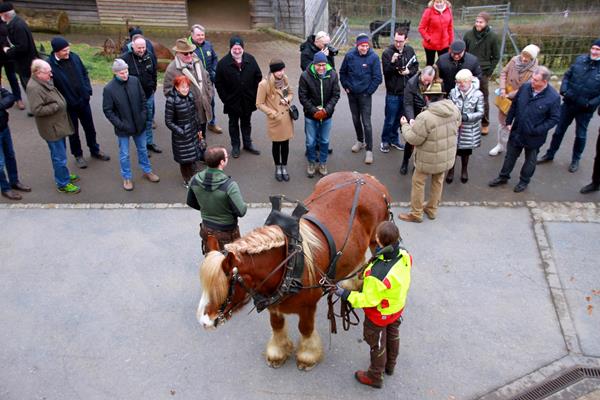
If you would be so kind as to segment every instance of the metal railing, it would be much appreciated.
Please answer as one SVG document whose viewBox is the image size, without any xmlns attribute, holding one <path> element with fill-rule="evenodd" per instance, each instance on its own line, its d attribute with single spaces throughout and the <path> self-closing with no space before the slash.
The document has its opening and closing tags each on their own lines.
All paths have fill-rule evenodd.
<svg viewBox="0 0 600 400">
<path fill-rule="evenodd" d="M 348 17 L 343 17 L 340 26 L 336 30 L 331 39 L 331 45 L 337 48 L 339 48 L 347 43 L 348 31 Z"/>
</svg>

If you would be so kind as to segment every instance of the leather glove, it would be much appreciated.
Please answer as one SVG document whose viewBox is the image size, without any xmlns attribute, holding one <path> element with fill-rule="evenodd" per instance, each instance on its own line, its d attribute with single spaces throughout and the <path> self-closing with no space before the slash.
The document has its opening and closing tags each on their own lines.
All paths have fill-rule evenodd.
<svg viewBox="0 0 600 400">
<path fill-rule="evenodd" d="M 327 113 L 324 109 L 321 109 L 319 110 L 313 114 L 313 118 L 317 120 L 322 120 L 326 118 L 328 114 Z"/>
<path fill-rule="evenodd" d="M 462 114 L 462 120 L 463 122 L 467 122 L 468 120 L 468 115 L 466 114 Z"/>
</svg>

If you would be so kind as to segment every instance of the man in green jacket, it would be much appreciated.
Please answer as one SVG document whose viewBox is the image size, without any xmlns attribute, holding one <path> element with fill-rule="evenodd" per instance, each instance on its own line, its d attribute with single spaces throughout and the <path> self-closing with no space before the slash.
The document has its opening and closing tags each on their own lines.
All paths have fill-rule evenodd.
<svg viewBox="0 0 600 400">
<path fill-rule="evenodd" d="M 482 76 L 480 82 L 480 89 L 484 95 L 484 117 L 482 121 L 482 127 L 481 131 L 482 135 L 487 135 L 489 131 L 489 82 L 498 63 L 500 58 L 499 39 L 496 33 L 492 31 L 489 25 L 490 14 L 484 11 L 478 14 L 474 26 L 471 30 L 466 32 L 463 39 L 466 45 L 466 51 L 474 55 L 478 58 L 482 71 Z"/>
<path fill-rule="evenodd" d="M 399 327 L 402 320 L 401 316 L 405 306 L 411 279 L 412 256 L 400 245 L 400 235 L 397 227 L 393 222 L 385 221 L 378 225 L 376 232 L 376 240 L 381 249 L 366 267 L 363 273 L 363 283 L 361 291 L 350 291 L 337 286 L 335 294 L 348 301 L 353 308 L 363 308 L 365 314 L 363 335 L 366 342 L 370 347 L 370 368 L 366 371 L 355 371 L 355 378 L 362 384 L 378 388 L 382 387 L 384 370 L 387 375 L 393 375 L 399 351 Z"/>
<path fill-rule="evenodd" d="M 190 181 L 187 198 L 187 205 L 201 212 L 202 222 L 200 226 L 200 234 L 202 241 L 202 250 L 205 255 L 207 250 L 206 246 L 209 235 L 218 240 L 221 249 L 228 243 L 232 242 L 240 237 L 238 218 L 244 216 L 247 211 L 247 206 L 242 197 L 238 184 L 223 172 L 228 163 L 228 154 L 225 148 L 220 146 L 212 146 L 206 149 L 204 157 L 208 168 L 196 174 Z"/>
</svg>

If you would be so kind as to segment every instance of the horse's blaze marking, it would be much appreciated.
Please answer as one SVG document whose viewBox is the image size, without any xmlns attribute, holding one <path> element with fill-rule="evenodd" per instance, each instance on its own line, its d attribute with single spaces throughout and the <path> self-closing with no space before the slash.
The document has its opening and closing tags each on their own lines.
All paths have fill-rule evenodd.
<svg viewBox="0 0 600 400">
<path fill-rule="evenodd" d="M 209 316 L 205 313 L 206 307 L 208 303 L 208 296 L 204 293 L 203 293 L 200 300 L 198 307 L 196 316 L 199 324 L 206 328 L 209 327 L 214 326 L 214 320 L 211 320 Z"/>
</svg>

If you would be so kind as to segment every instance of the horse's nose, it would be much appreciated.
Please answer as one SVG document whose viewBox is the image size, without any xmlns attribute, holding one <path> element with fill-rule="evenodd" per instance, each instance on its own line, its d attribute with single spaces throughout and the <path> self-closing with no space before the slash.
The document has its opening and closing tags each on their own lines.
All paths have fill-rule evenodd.
<svg viewBox="0 0 600 400">
<path fill-rule="evenodd" d="M 214 320 L 210 319 L 210 317 L 206 314 L 197 314 L 197 319 L 199 323 L 204 329 L 208 330 L 212 330 L 216 329 L 215 322 Z"/>
</svg>

